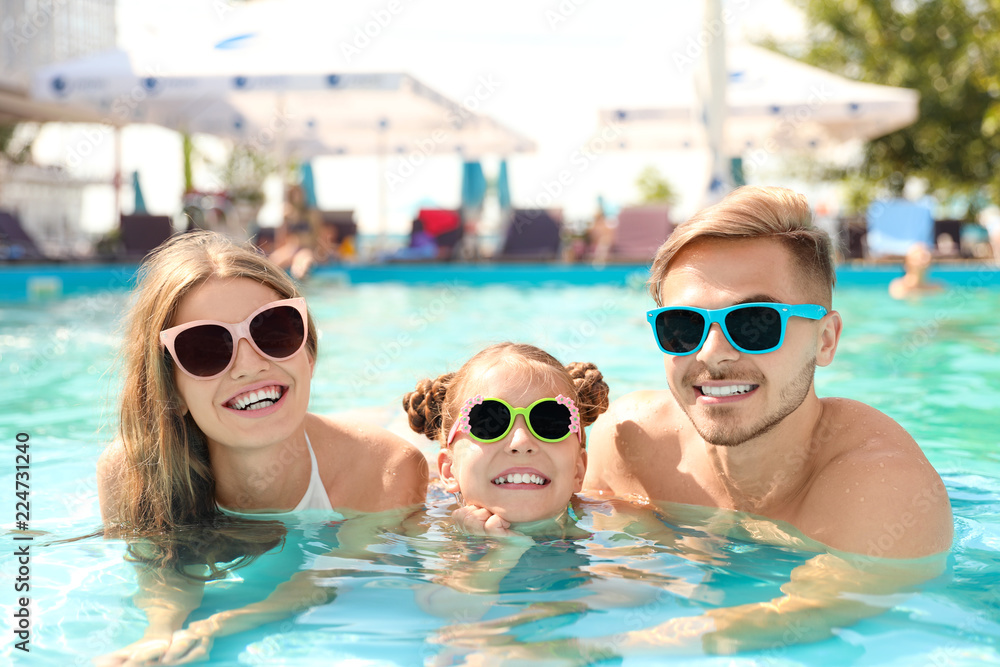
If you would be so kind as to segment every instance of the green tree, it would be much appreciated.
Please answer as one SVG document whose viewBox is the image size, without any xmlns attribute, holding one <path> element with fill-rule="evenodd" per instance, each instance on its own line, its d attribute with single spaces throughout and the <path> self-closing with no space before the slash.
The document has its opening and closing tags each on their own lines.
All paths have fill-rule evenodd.
<svg viewBox="0 0 1000 667">
<path fill-rule="evenodd" d="M 641 196 L 642 203 L 660 203 L 673 204 L 676 199 L 676 192 L 670 184 L 662 175 L 656 167 L 652 166 L 647 166 L 640 174 L 636 184 Z"/>
<path fill-rule="evenodd" d="M 243 201 L 256 205 L 263 204 L 265 198 L 263 187 L 266 177 L 278 170 L 278 165 L 266 154 L 251 145 L 243 143 L 237 143 L 233 148 L 225 164 L 220 168 L 219 175 L 220 179 L 231 199 Z"/>
<path fill-rule="evenodd" d="M 23 125 L 13 124 L 0 124 L 0 157 L 16 164 L 20 164 L 30 161 L 33 142 L 37 132 L 23 131 Z"/>
<path fill-rule="evenodd" d="M 857 169 L 839 174 L 852 185 L 855 205 L 882 193 L 899 194 L 909 176 L 925 178 L 934 194 L 943 200 L 958 194 L 973 202 L 980 193 L 1000 202 L 1000 0 L 790 0 L 803 11 L 809 28 L 804 50 L 770 41 L 769 47 L 810 64 L 865 82 L 916 89 L 920 94 L 919 117 L 915 124 L 869 142 L 865 147 L 863 161 Z"/>
</svg>

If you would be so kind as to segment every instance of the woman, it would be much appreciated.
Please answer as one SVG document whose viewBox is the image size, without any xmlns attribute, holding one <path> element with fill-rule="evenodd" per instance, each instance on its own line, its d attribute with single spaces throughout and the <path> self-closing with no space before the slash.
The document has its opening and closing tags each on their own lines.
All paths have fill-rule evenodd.
<svg viewBox="0 0 1000 667">
<path fill-rule="evenodd" d="M 287 275 L 269 260 L 214 233 L 198 232 L 175 237 L 153 252 L 141 268 L 122 353 L 124 382 L 121 394 L 119 437 L 102 455 L 98 463 L 98 485 L 102 517 L 108 530 L 150 536 L 132 555 L 159 568 L 145 570 L 137 603 L 146 608 L 151 623 L 144 639 L 168 640 L 200 600 L 200 592 L 185 576 L 192 554 L 182 555 L 161 537 L 196 525 L 216 528 L 230 517 L 285 518 L 313 510 L 324 521 L 421 504 L 427 485 L 427 462 L 418 450 L 384 429 L 314 415 L 306 412 L 317 351 L 316 328 L 300 295 Z M 183 594 L 160 596 L 155 590 L 177 591 Z M 202 564 L 212 566 L 215 559 L 202 554 Z"/>
</svg>

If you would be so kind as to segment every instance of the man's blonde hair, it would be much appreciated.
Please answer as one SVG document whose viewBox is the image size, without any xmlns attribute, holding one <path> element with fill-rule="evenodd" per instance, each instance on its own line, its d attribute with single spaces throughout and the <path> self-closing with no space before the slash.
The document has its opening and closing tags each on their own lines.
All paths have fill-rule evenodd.
<svg viewBox="0 0 1000 667">
<path fill-rule="evenodd" d="M 663 306 L 661 287 L 672 261 L 681 250 L 698 240 L 707 238 L 734 239 L 771 238 L 780 242 L 788 249 L 803 278 L 816 292 L 820 304 L 830 308 L 836 277 L 829 235 L 812 224 L 812 212 L 804 196 L 783 187 L 744 186 L 735 190 L 718 203 L 702 210 L 677 228 L 658 250 L 652 265 L 648 288 L 658 306 Z"/>
</svg>

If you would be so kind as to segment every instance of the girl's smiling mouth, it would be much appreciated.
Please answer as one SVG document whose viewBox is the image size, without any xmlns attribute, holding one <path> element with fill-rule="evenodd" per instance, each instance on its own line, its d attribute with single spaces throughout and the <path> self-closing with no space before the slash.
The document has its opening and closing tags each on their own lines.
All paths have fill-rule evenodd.
<svg viewBox="0 0 1000 667">
<path fill-rule="evenodd" d="M 492 484 L 506 488 L 537 488 L 545 486 L 549 484 L 551 480 L 538 472 L 533 470 L 522 470 L 518 471 L 513 470 L 506 471 L 491 480 Z"/>
</svg>

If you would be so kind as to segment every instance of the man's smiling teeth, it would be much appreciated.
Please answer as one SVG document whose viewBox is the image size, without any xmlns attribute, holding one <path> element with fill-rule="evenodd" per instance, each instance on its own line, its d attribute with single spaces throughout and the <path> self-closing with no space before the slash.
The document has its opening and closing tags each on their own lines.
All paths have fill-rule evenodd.
<svg viewBox="0 0 1000 667">
<path fill-rule="evenodd" d="M 740 394 L 749 393 L 754 387 L 754 385 L 746 384 L 738 384 L 740 385 L 717 386 L 701 386 L 701 390 L 704 395 L 712 397 L 723 397 Z"/>
<path fill-rule="evenodd" d="M 516 484 L 529 483 L 539 485 L 547 484 L 547 480 L 537 475 L 531 474 L 514 473 L 507 475 L 502 475 L 491 481 L 498 486 L 505 483 L 512 484 Z"/>
<path fill-rule="evenodd" d="M 264 388 L 241 395 L 236 399 L 230 402 L 229 407 L 239 410 L 249 410 L 251 411 L 265 408 L 275 404 L 280 398 L 282 394 L 281 388 L 275 386 Z"/>
</svg>

